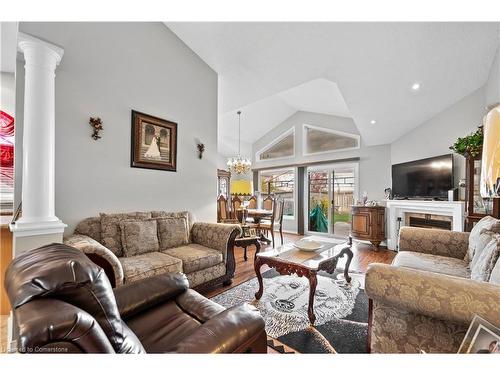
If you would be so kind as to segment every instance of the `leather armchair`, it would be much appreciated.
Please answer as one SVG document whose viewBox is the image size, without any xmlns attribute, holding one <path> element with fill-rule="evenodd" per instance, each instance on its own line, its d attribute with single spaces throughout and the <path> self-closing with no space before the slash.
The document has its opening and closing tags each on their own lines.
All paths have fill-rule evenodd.
<svg viewBox="0 0 500 375">
<path fill-rule="evenodd" d="M 163 274 L 121 286 L 113 290 L 104 270 L 96 265 L 80 251 L 64 244 L 52 244 L 25 253 L 14 259 L 7 269 L 5 284 L 19 331 L 18 348 L 21 353 L 221 353 L 263 353 L 267 351 L 264 321 L 256 309 L 246 304 L 234 307 L 227 310 L 190 289 L 186 275 L 179 273 Z"/>
</svg>

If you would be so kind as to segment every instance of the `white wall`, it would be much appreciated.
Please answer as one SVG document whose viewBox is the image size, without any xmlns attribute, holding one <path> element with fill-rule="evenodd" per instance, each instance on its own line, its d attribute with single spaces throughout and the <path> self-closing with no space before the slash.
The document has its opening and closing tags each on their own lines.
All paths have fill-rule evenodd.
<svg viewBox="0 0 500 375">
<path fill-rule="evenodd" d="M 320 161 L 329 161 L 348 158 L 359 157 L 359 194 L 366 190 L 369 200 L 382 200 L 384 196 L 384 189 L 391 186 L 390 173 L 390 145 L 366 146 L 361 138 L 361 148 L 356 150 L 334 152 L 318 155 L 302 156 L 302 125 L 307 124 L 345 132 L 353 134 L 360 134 L 352 119 L 342 117 L 299 111 L 277 126 L 253 144 L 253 168 L 260 168 L 291 164 L 295 164 Z M 255 154 L 274 139 L 291 128 L 295 128 L 295 157 L 291 158 L 272 161 L 255 161 Z M 289 230 L 297 230 L 297 220 L 292 222 L 285 222 L 284 229 Z"/>
<path fill-rule="evenodd" d="M 15 117 L 15 79 L 14 72 L 0 72 L 0 109 L 5 112 L 14 117 Z"/>
<path fill-rule="evenodd" d="M 478 126 L 482 124 L 482 119 L 485 113 L 484 107 L 485 99 L 484 89 L 482 87 L 453 105 L 398 139 L 391 144 L 391 160 L 392 164 L 396 164 L 419 159 L 453 153 L 449 148 L 455 141 L 458 137 L 462 137 L 476 131 Z M 460 178 L 465 178 L 465 159 L 461 156 L 455 154 L 454 160 L 455 162 L 455 185 Z"/>
<path fill-rule="evenodd" d="M 199 220 L 215 221 L 216 217 L 217 119 L 217 74 L 161 23 L 21 23 L 20 30 L 60 45 L 65 49 L 64 57 L 56 72 L 56 215 L 69 225 L 68 232 L 84 217 L 96 215 L 100 212 L 123 212 L 133 210 L 165 209 L 170 210 L 191 210 Z M 132 109 L 173 121 L 178 123 L 177 172 L 130 168 L 131 116 Z M 103 121 L 102 139 L 95 141 L 90 137 L 91 131 L 88 121 L 90 116 L 100 116 Z M 197 157 L 196 138 L 204 143 L 206 149 L 202 161 Z"/>
<path fill-rule="evenodd" d="M 496 53 L 490 72 L 488 79 L 485 86 L 485 104 L 486 106 L 500 102 L 500 45 L 497 49 Z"/>
</svg>

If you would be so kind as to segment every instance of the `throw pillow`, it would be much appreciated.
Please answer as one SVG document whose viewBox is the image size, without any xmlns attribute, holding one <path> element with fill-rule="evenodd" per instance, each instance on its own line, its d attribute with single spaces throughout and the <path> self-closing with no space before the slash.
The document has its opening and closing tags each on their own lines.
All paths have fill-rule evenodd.
<svg viewBox="0 0 500 375">
<path fill-rule="evenodd" d="M 476 223 L 476 224 L 472 229 L 470 233 L 468 250 L 466 254 L 464 259 L 467 263 L 471 262 L 474 256 L 478 243 L 479 238 L 480 234 L 484 231 L 491 231 L 496 233 L 500 233 L 500 220 L 494 218 L 490 216 L 486 216 Z"/>
<path fill-rule="evenodd" d="M 159 249 L 159 244 L 157 232 L 157 223 L 155 219 L 148 219 L 146 220 L 122 220 L 120 223 L 121 236 L 124 255 L 127 257 L 153 252 L 157 252 Z"/>
<path fill-rule="evenodd" d="M 491 273 L 500 255 L 500 235 L 495 233 L 491 235 L 491 240 L 486 244 L 485 248 L 478 253 L 474 258 L 472 262 L 471 271 L 471 279 L 482 281 L 489 281 Z"/>
<path fill-rule="evenodd" d="M 500 257 L 499 257 L 491 273 L 490 277 L 489 282 L 492 283 L 500 285 Z"/>
<path fill-rule="evenodd" d="M 175 218 L 173 217 L 165 217 L 157 219 L 158 225 L 158 234 L 160 245 L 160 250 L 165 250 L 176 247 L 187 245 L 189 242 L 187 224 L 186 218 L 182 217 Z"/>
<path fill-rule="evenodd" d="M 147 212 L 133 212 L 131 213 L 110 214 L 100 213 L 101 225 L 101 241 L 103 245 L 109 249 L 118 257 L 123 257 L 123 250 L 121 238 L 121 232 L 119 223 L 123 220 L 138 219 L 147 219 L 151 218 L 151 213 Z"/>
<path fill-rule="evenodd" d="M 153 211 L 151 212 L 152 218 L 156 218 L 171 217 L 178 218 L 182 217 L 186 219 L 186 222 L 188 230 L 188 241 L 191 242 L 191 234 L 190 234 L 192 226 L 194 222 L 194 218 L 192 214 L 190 212 L 186 211 L 175 212 L 161 211 Z"/>
</svg>

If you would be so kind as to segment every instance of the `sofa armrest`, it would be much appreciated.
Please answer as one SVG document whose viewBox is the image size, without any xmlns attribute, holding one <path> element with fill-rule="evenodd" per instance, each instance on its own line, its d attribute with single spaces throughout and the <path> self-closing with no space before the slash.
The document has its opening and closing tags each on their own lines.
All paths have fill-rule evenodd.
<svg viewBox="0 0 500 375">
<path fill-rule="evenodd" d="M 402 267 L 379 264 L 371 264 L 368 268 L 365 281 L 365 291 L 369 298 L 385 305 L 443 320 L 469 325 L 476 313 L 493 324 L 500 325 L 500 285 L 445 275 Z"/>
<path fill-rule="evenodd" d="M 116 353 L 101 327 L 90 314 L 68 303 L 54 299 L 39 299 L 23 305 L 13 311 L 17 322 L 23 322 L 19 327 L 18 351 L 22 353 L 65 353 L 72 352 L 95 353 Z"/>
<path fill-rule="evenodd" d="M 185 275 L 181 273 L 171 273 L 169 274 L 163 274 L 132 282 L 119 287 L 113 290 L 118 308 L 122 319 L 126 319 L 132 316 L 148 309 L 160 303 L 170 300 L 187 291 L 189 287 L 189 283 Z"/>
<path fill-rule="evenodd" d="M 222 312 L 197 328 L 187 337 L 179 342 L 172 351 L 178 353 L 225 353 L 244 352 L 253 342 L 264 334 L 265 322 L 256 308 L 247 304 L 236 306 Z"/>
<path fill-rule="evenodd" d="M 224 262 L 227 258 L 227 251 L 233 247 L 235 238 L 241 234 L 241 226 L 237 224 L 207 223 L 197 222 L 193 224 L 191 232 L 193 242 L 221 252 L 223 255 Z"/>
<path fill-rule="evenodd" d="M 94 263 L 103 268 L 113 287 L 119 286 L 123 284 L 124 276 L 123 268 L 119 260 L 113 252 L 95 240 L 85 235 L 76 234 L 65 238 L 64 243 L 81 251 L 87 255 Z"/>
<path fill-rule="evenodd" d="M 399 238 L 399 251 L 410 251 L 450 257 L 460 259 L 464 259 L 468 248 L 469 236 L 469 232 L 457 232 L 445 230 L 410 227 L 405 226 L 400 229 Z"/>
</svg>

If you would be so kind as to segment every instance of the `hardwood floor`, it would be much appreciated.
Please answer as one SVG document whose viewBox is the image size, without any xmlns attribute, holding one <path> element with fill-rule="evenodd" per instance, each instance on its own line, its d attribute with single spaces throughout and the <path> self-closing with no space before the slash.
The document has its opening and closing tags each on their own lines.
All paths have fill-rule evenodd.
<svg viewBox="0 0 500 375">
<path fill-rule="evenodd" d="M 369 264 L 374 263 L 391 263 L 396 253 L 381 247 L 380 251 L 374 251 L 371 245 L 354 241 L 352 248 L 354 256 L 349 269 L 356 272 L 365 272 Z M 255 247 L 248 247 L 248 261 L 244 261 L 243 255 L 244 249 L 236 246 L 235 251 L 236 269 L 232 285 L 224 287 L 222 286 L 203 293 L 206 297 L 210 298 L 220 293 L 255 277 L 253 262 L 255 251 Z M 284 243 L 294 242 L 304 236 L 284 233 Z M 261 243 L 261 251 L 273 246 Z M 344 258 L 338 264 L 343 267 Z M 263 265 L 262 272 L 265 272 L 267 266 Z"/>
</svg>

